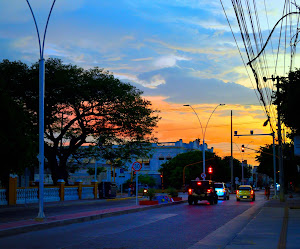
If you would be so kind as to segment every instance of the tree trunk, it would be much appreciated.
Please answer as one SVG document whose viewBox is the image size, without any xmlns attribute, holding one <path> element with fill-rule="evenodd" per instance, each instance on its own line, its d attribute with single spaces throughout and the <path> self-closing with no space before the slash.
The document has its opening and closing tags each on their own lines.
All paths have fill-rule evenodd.
<svg viewBox="0 0 300 249">
<path fill-rule="evenodd" d="M 69 173 L 67 170 L 67 158 L 66 160 L 64 155 L 63 157 L 60 158 L 59 167 L 61 179 L 65 179 L 64 180 L 67 186 L 68 185 L 69 185 L 68 181 Z"/>
</svg>

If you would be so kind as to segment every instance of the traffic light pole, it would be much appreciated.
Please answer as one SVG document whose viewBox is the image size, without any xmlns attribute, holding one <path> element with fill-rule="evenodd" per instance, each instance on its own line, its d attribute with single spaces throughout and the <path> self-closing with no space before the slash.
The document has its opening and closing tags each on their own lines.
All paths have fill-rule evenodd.
<svg viewBox="0 0 300 249">
<path fill-rule="evenodd" d="M 276 179 L 276 161 L 275 144 L 275 133 L 259 134 L 253 134 L 251 131 L 251 134 L 238 135 L 237 132 L 236 130 L 234 136 L 238 136 L 236 137 L 243 136 L 272 136 L 273 140 L 273 163 L 274 179 L 274 197 L 272 198 L 278 198 L 277 196 Z M 257 180 L 257 174 L 256 176 L 256 182 Z M 279 156 L 279 161 L 280 159 L 280 154 Z M 280 163 L 279 166 L 280 168 Z M 281 181 L 280 184 L 281 186 Z"/>
</svg>

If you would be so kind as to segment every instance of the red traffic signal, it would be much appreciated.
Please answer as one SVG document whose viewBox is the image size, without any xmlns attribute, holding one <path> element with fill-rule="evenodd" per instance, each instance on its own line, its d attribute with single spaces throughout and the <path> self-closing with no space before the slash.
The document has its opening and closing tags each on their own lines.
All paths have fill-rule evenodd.
<svg viewBox="0 0 300 249">
<path fill-rule="evenodd" d="M 213 173 L 213 168 L 210 166 L 208 169 L 208 173 L 211 174 Z"/>
<path fill-rule="evenodd" d="M 245 148 L 243 144 L 241 150 L 242 148 L 242 152 L 246 151 L 245 150 Z"/>
</svg>

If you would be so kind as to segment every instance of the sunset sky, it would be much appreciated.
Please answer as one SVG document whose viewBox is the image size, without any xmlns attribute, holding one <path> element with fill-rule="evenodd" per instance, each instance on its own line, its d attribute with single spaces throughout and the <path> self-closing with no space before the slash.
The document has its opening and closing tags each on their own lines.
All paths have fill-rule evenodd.
<svg viewBox="0 0 300 249">
<path fill-rule="evenodd" d="M 240 134 L 250 134 L 250 129 L 257 133 L 271 133 L 270 126 L 262 127 L 267 118 L 255 90 L 255 82 L 250 68 L 244 65 L 222 8 L 220 1 L 202 0 L 88 0 L 57 0 L 50 19 L 45 44 L 45 58 L 54 57 L 62 59 L 64 63 L 71 63 L 88 69 L 96 66 L 108 70 L 123 81 L 131 83 L 144 92 L 144 97 L 152 101 L 153 107 L 160 110 L 161 119 L 155 132 L 160 142 L 170 142 L 182 139 L 185 143 L 200 137 L 202 142 L 202 132 L 197 118 L 190 107 L 183 107 L 184 103 L 192 105 L 199 117 L 204 128 L 213 109 L 220 103 L 227 104 L 217 108 L 208 124 L 205 139 L 209 147 L 214 147 L 216 153 L 221 157 L 230 155 L 230 112 L 233 111 L 233 129 Z M 38 41 L 32 16 L 25 0 L 0 1 L 0 59 L 19 60 L 30 65 L 39 59 Z M 262 33 L 265 41 L 270 29 L 282 15 L 283 1 L 275 0 L 266 0 L 268 12 L 259 12 Z M 241 160 L 240 150 L 242 144 L 256 150 L 267 143 L 272 143 L 272 136 L 234 137 L 234 157 Z M 52 1 L 30 0 L 42 36 Z M 239 32 L 231 1 L 225 0 L 223 4 L 245 61 L 248 62 Z M 279 52 L 279 58 L 276 62 L 278 72 L 286 76 L 286 65 Z M 254 152 L 247 149 L 243 156 L 249 163 L 256 165 Z M 266 50 L 266 60 L 273 60 L 270 46 Z M 257 1 L 259 11 L 265 8 L 264 1 Z M 273 39 L 272 47 L 276 48 L 278 41 Z M 272 73 L 274 69 L 271 64 L 269 69 Z"/>
</svg>

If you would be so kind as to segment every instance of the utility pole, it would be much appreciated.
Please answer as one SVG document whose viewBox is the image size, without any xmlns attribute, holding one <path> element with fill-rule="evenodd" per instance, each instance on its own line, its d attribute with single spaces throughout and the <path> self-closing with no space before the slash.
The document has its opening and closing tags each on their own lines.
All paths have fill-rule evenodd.
<svg viewBox="0 0 300 249">
<path fill-rule="evenodd" d="M 231 155 L 230 159 L 231 175 L 231 193 L 233 193 L 233 136 L 232 129 L 233 131 L 232 116 L 232 109 L 231 112 Z"/>
<path fill-rule="evenodd" d="M 281 128 L 280 105 L 280 101 L 279 99 L 279 103 L 277 106 L 277 116 L 278 122 L 277 124 L 278 128 L 277 132 L 278 140 L 278 154 L 279 174 L 279 181 L 280 185 L 279 198 L 281 202 L 284 202 L 285 201 L 284 194 L 284 177 L 283 162 L 282 143 Z M 276 77 L 277 83 L 277 93 L 279 97 L 279 80 L 280 82 L 279 76 Z M 262 77 L 265 82 L 269 79 L 273 80 L 271 81 L 275 81 L 275 80 L 273 74 L 271 78 Z M 274 177 L 274 182 L 276 179 L 276 174 Z M 275 147 L 274 143 L 274 139 L 273 140 L 273 147 Z M 276 149 L 273 149 L 273 154 L 275 150 Z M 274 137 L 274 133 L 273 132 L 273 137 Z M 276 186 L 276 181 L 275 184 Z"/>
<path fill-rule="evenodd" d="M 278 139 L 279 147 L 278 145 L 279 167 L 279 178 L 280 186 L 279 197 L 281 202 L 283 202 L 285 201 L 284 196 L 284 176 L 283 163 L 282 144 L 281 127 L 280 108 L 280 100 L 279 103 L 277 107 L 278 121 Z M 277 95 L 279 92 L 279 78 L 278 76 L 276 77 L 277 81 Z"/>
</svg>

